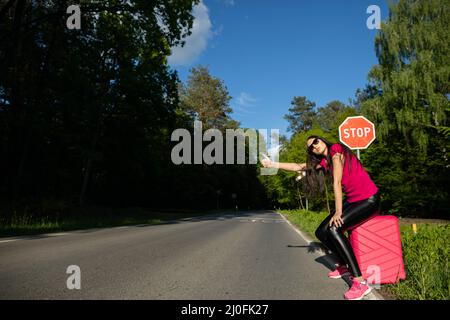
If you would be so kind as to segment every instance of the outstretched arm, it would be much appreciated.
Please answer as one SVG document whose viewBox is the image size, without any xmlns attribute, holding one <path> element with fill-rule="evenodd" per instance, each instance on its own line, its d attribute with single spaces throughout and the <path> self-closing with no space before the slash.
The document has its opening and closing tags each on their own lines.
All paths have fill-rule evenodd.
<svg viewBox="0 0 450 320">
<path fill-rule="evenodd" d="M 269 159 L 267 158 L 260 161 L 265 168 L 277 168 L 289 171 L 296 171 L 294 172 L 302 171 L 306 169 L 306 163 L 287 163 L 273 162 Z"/>
</svg>

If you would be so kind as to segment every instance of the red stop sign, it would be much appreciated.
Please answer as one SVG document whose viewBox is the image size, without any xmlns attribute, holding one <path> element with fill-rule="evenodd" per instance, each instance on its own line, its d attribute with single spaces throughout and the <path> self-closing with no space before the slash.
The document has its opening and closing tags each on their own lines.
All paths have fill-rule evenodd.
<svg viewBox="0 0 450 320">
<path fill-rule="evenodd" d="M 347 117 L 344 122 L 339 126 L 339 135 L 340 141 L 351 149 L 364 149 L 368 147 L 375 139 L 375 127 L 373 123 L 362 116 Z"/>
</svg>

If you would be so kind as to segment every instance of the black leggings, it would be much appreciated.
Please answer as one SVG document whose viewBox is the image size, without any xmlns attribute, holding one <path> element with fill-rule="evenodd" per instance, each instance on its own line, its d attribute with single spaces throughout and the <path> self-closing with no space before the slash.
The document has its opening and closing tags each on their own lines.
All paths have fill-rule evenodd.
<svg viewBox="0 0 450 320">
<path fill-rule="evenodd" d="M 343 224 L 339 227 L 335 227 L 334 223 L 330 228 L 329 223 L 335 212 L 335 210 L 320 224 L 315 233 L 316 237 L 331 251 L 339 258 L 341 264 L 347 264 L 354 277 L 359 277 L 362 275 L 352 248 L 344 232 L 357 227 L 375 215 L 376 215 L 379 209 L 380 199 L 379 193 L 378 193 L 367 199 L 351 203 L 345 201 L 343 205 L 343 211 L 342 216 Z"/>
</svg>

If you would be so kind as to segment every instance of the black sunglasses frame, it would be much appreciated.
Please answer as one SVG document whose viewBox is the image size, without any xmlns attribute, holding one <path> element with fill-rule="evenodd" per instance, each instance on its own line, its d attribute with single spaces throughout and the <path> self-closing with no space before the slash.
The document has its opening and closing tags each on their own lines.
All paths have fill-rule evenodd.
<svg viewBox="0 0 450 320">
<path fill-rule="evenodd" d="M 311 152 L 312 152 L 313 147 L 319 143 L 320 139 L 321 138 L 315 138 L 311 144 L 308 148 L 308 151 Z"/>
</svg>

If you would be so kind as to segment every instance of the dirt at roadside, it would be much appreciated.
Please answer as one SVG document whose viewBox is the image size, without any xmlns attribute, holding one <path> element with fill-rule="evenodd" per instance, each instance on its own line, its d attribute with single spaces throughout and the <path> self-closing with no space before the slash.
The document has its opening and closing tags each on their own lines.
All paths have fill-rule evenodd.
<svg viewBox="0 0 450 320">
<path fill-rule="evenodd" d="M 385 287 L 382 284 L 379 290 L 378 288 L 378 293 L 382 296 L 384 300 L 399 300 L 398 298 Z"/>
</svg>

